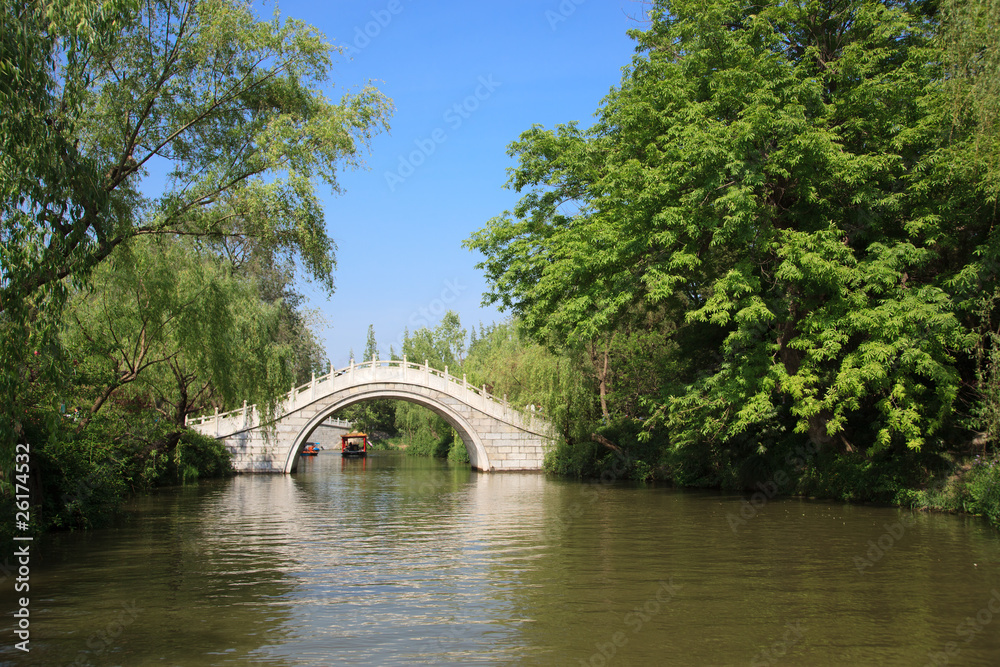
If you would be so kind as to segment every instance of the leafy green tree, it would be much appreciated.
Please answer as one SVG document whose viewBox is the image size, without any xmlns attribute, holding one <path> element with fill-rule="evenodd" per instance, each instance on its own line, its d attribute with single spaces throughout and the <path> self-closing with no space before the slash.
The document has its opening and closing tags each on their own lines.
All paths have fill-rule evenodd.
<svg viewBox="0 0 1000 667">
<path fill-rule="evenodd" d="M 46 243 L 58 243 L 34 224 L 43 212 L 36 203 L 49 197 L 48 193 L 74 185 L 89 192 L 96 199 L 101 197 L 100 190 L 89 185 L 94 181 L 94 168 L 87 162 L 64 158 L 76 154 L 78 149 L 61 110 L 80 108 L 84 94 L 78 79 L 59 81 L 58 69 L 79 70 L 95 46 L 100 49 L 127 21 L 134 2 L 81 3 L 4 0 L 0 8 L 0 105 L 5 110 L 0 115 L 0 339 L 0 461 L 5 473 L 13 461 L 13 441 L 24 436 L 24 421 L 29 409 L 26 391 L 33 383 L 57 380 L 65 371 L 58 348 L 59 316 L 67 286 L 61 282 L 46 284 L 27 292 L 21 288 L 33 268 L 43 262 Z M 14 492 L 6 473 L 1 481 L 5 496 Z M 52 413 L 50 421 L 59 419 Z"/>
<path fill-rule="evenodd" d="M 24 352 L 53 345 L 55 326 L 68 286 L 84 284 L 91 271 L 129 240 L 139 236 L 194 236 L 209 239 L 251 239 L 264 251 L 296 262 L 328 291 L 333 289 L 334 246 L 327 234 L 315 190 L 321 182 L 337 191 L 337 169 L 357 164 L 358 154 L 374 133 L 386 127 L 391 103 L 371 86 L 333 103 L 318 90 L 326 79 L 335 50 L 314 28 L 296 20 L 257 21 L 250 4 L 239 0 L 178 0 L 85 2 L 3 2 L 0 99 L 5 109 L 0 128 L 0 242 L 3 264 L 0 294 L 5 430 L 21 421 L 10 407 L 20 403 L 33 373 Z M 162 192 L 156 197 L 143 195 L 142 180 L 152 172 L 168 174 Z"/>
<path fill-rule="evenodd" d="M 969 381 L 975 297 L 996 281 L 996 208 L 982 205 L 982 171 L 971 157 L 972 127 L 954 125 L 944 96 L 942 58 L 933 37 L 940 28 L 934 3 L 845 0 L 829 3 L 678 1 L 653 3 L 650 29 L 634 32 L 639 53 L 602 106 L 597 124 L 586 132 L 571 123 L 552 130 L 532 128 L 510 147 L 518 162 L 508 185 L 526 193 L 513 212 L 494 219 L 466 243 L 484 254 L 491 299 L 514 311 L 536 338 L 584 342 L 620 329 L 650 306 L 674 313 L 678 359 L 689 360 L 686 385 L 661 399 L 674 442 L 725 442 L 782 420 L 823 448 L 876 450 L 903 445 L 916 449 L 948 432 L 959 394 Z"/>
<path fill-rule="evenodd" d="M 233 269 L 232 264 L 184 237 L 144 237 L 125 243 L 92 272 L 89 287 L 72 292 L 63 314 L 65 322 L 59 346 L 73 372 L 58 383 L 32 382 L 29 404 L 58 404 L 62 408 L 55 421 L 30 414 L 26 424 L 44 490 L 44 515 L 48 524 L 64 527 L 94 525 L 113 514 L 129 494 L 159 483 L 178 483 L 229 471 L 229 455 L 221 444 L 183 429 L 186 415 L 212 407 L 235 407 L 245 398 L 268 409 L 272 397 L 285 391 L 295 372 L 296 348 L 284 341 L 282 303 L 263 300 L 257 280 Z"/>
<path fill-rule="evenodd" d="M 294 286 L 296 280 L 294 264 L 286 258 L 275 257 L 273 253 L 262 250 L 253 240 L 237 240 L 229 238 L 210 245 L 222 257 L 232 264 L 233 273 L 257 285 L 260 298 L 263 302 L 275 305 L 279 310 L 278 330 L 272 342 L 287 344 L 292 347 L 294 383 L 300 385 L 310 381 L 313 374 L 321 375 L 329 370 L 329 360 L 315 332 L 326 325 L 320 313 L 304 309 L 304 297 Z"/>
<path fill-rule="evenodd" d="M 965 168 L 983 174 L 978 183 L 983 201 L 995 207 L 1000 189 L 1000 36 L 1000 2 L 996 0 L 946 0 L 941 3 L 942 29 L 937 37 L 943 51 L 946 74 L 944 82 L 944 99 L 950 106 L 951 127 L 949 133 L 963 134 L 972 125 L 972 141 L 957 144 L 954 148 Z M 1000 306 L 1000 285 L 980 279 L 982 289 L 970 301 L 967 309 L 975 311 L 978 339 L 975 348 L 975 397 L 971 402 L 971 424 L 980 431 L 977 443 L 1000 443 Z M 978 246 L 968 273 L 995 277 L 996 241 Z"/>
<path fill-rule="evenodd" d="M 494 395 L 507 398 L 511 405 L 527 412 L 538 411 L 551 421 L 566 440 L 571 441 L 590 436 L 591 424 L 599 415 L 594 398 L 593 380 L 587 376 L 585 359 L 566 353 L 555 354 L 546 346 L 536 342 L 526 335 L 514 320 L 483 329 L 470 349 L 464 368 L 472 385 L 484 386 Z"/>
<path fill-rule="evenodd" d="M 379 360 L 379 356 L 378 347 L 374 331 L 373 325 L 370 324 L 368 330 L 366 340 L 366 346 L 363 361 Z"/>
<path fill-rule="evenodd" d="M 238 275 L 214 254 L 199 252 L 183 239 L 144 238 L 123 246 L 94 272 L 92 288 L 74 295 L 68 304 L 65 349 L 75 360 L 81 399 L 88 395 L 78 429 L 82 429 L 107 401 L 131 386 L 132 392 L 174 424 L 183 425 L 186 416 L 216 405 L 224 409 L 238 405 L 243 400 L 266 407 L 294 380 L 294 348 L 281 338 L 281 305 L 261 300 L 255 281 Z"/>
<path fill-rule="evenodd" d="M 953 121 L 958 125 L 971 121 L 974 125 L 976 154 L 970 157 L 985 164 L 988 174 L 982 183 L 988 201 L 995 201 L 1000 189 L 1000 39 L 1000 0 L 945 0 L 941 2 L 942 28 L 938 36 L 943 50 L 946 70 L 945 91 L 951 100 Z"/>
<path fill-rule="evenodd" d="M 467 332 L 461 325 L 460 317 L 456 312 L 448 310 L 435 328 L 422 327 L 411 333 L 405 329 L 402 351 L 410 362 L 423 363 L 426 359 L 433 367 L 443 370 L 447 365 L 450 373 L 460 372 L 460 368 L 465 356 Z"/>
</svg>

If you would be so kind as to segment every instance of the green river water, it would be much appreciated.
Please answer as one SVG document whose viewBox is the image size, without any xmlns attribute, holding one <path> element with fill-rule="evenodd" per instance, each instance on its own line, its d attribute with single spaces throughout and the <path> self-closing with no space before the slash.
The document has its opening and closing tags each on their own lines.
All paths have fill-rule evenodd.
<svg viewBox="0 0 1000 667">
<path fill-rule="evenodd" d="M 113 529 L 45 536 L 33 543 L 30 586 L 31 652 L 16 651 L 10 628 L 0 654 L 2 665 L 199 665 L 460 664 L 507 665 L 1000 665 L 1000 538 L 980 519 L 758 496 L 753 508 L 741 496 L 627 484 L 580 483 L 533 474 L 482 474 L 446 463 L 379 452 L 367 460 L 342 460 L 336 452 L 323 452 L 289 476 L 248 476 L 160 492 L 135 502 L 128 519 Z M 3 609 L 15 609 L 15 595 L 9 575 L 2 591 Z"/>
</svg>

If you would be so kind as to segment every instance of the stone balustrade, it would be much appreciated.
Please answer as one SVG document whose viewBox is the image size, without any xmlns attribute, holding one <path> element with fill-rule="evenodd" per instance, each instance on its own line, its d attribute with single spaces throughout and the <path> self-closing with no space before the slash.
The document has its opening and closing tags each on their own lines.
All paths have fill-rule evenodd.
<svg viewBox="0 0 1000 667">
<path fill-rule="evenodd" d="M 521 411 L 487 392 L 486 388 L 469 385 L 465 377 L 459 378 L 429 366 L 404 360 L 372 360 L 330 372 L 290 391 L 285 399 L 270 413 L 245 404 L 238 410 L 208 415 L 188 420 L 188 427 L 224 441 L 234 456 L 234 465 L 238 471 L 273 472 L 292 472 L 298 464 L 298 454 L 311 432 L 321 423 L 331 423 L 329 415 L 354 403 L 379 398 L 392 398 L 421 404 L 439 414 L 455 428 L 467 446 L 473 467 L 482 470 L 537 470 L 541 468 L 545 451 L 552 438 L 552 427 L 541 415 L 530 408 Z"/>
</svg>

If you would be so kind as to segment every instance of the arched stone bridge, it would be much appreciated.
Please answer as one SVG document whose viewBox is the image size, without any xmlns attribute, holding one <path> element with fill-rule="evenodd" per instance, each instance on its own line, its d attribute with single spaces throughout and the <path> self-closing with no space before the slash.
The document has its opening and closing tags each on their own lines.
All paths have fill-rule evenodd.
<svg viewBox="0 0 1000 667">
<path fill-rule="evenodd" d="M 375 399 L 398 399 L 422 405 L 444 418 L 459 434 L 467 448 L 472 468 L 486 471 L 540 470 L 553 433 L 549 423 L 532 412 L 523 413 L 480 388 L 470 386 L 467 381 L 430 367 L 408 362 L 404 359 L 388 361 L 373 360 L 331 372 L 300 387 L 293 387 L 272 421 L 261 424 L 261 415 L 254 406 L 189 420 L 186 425 L 204 434 L 222 440 L 233 455 L 233 467 L 240 472 L 294 472 L 302 449 L 312 432 L 335 412 L 358 402 Z"/>
</svg>

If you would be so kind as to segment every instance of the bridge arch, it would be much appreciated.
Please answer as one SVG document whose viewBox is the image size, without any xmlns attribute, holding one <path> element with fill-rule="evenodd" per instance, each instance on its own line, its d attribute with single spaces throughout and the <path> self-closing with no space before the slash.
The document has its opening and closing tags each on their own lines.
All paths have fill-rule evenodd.
<svg viewBox="0 0 1000 667">
<path fill-rule="evenodd" d="M 553 432 L 548 422 L 532 413 L 522 412 L 480 388 L 469 385 L 465 378 L 457 378 L 443 371 L 409 362 L 405 359 L 388 361 L 374 360 L 335 371 L 299 387 L 293 387 L 270 421 L 262 424 L 260 412 L 252 405 L 226 413 L 209 415 L 188 421 L 188 427 L 223 441 L 233 456 L 233 466 L 239 472 L 290 473 L 297 468 L 298 456 L 309 434 L 337 410 L 362 401 L 383 398 L 408 401 L 427 407 L 445 419 L 459 434 L 468 450 L 472 467 L 481 470 L 540 470 Z"/>
<path fill-rule="evenodd" d="M 407 389 L 395 388 L 391 389 L 372 389 L 354 394 L 349 393 L 336 400 L 306 424 L 295 438 L 288 452 L 283 468 L 286 473 L 294 472 L 297 468 L 301 452 L 305 445 L 310 434 L 334 413 L 357 403 L 379 399 L 390 399 L 401 400 L 417 404 L 429 409 L 444 419 L 458 432 L 469 453 L 470 463 L 473 468 L 481 470 L 492 470 L 486 450 L 481 439 L 466 418 L 446 404 L 432 397 L 425 396 Z"/>
</svg>

